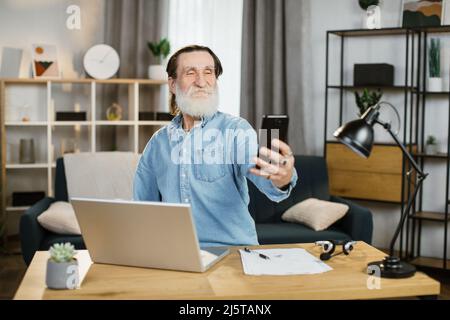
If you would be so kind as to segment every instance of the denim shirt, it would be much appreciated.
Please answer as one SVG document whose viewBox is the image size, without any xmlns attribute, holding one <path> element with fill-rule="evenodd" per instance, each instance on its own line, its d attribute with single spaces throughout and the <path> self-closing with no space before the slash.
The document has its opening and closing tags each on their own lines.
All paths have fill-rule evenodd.
<svg viewBox="0 0 450 320">
<path fill-rule="evenodd" d="M 177 115 L 170 124 L 158 130 L 147 143 L 135 174 L 133 195 L 135 201 L 157 201 L 190 204 L 198 238 L 201 247 L 229 245 L 258 245 L 255 223 L 248 209 L 249 199 L 248 188 L 246 179 L 250 179 L 260 191 L 273 201 L 279 202 L 287 198 L 297 181 L 297 173 L 295 169 L 289 187 L 283 191 L 276 187 L 271 180 L 250 173 L 249 169 L 255 166 L 252 159 L 257 153 L 258 148 L 256 132 L 246 120 L 217 111 L 214 115 L 202 118 L 201 123 L 187 132 L 182 129 L 182 115 Z"/>
</svg>

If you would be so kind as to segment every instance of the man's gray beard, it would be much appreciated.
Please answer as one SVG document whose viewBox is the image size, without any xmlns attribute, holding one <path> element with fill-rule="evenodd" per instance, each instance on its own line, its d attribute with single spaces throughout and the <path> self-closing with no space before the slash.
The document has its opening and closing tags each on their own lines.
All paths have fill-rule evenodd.
<svg viewBox="0 0 450 320">
<path fill-rule="evenodd" d="M 192 86 L 189 89 L 187 93 L 185 93 L 181 90 L 177 83 L 176 88 L 176 103 L 178 107 L 183 114 L 187 114 L 193 117 L 197 117 L 199 118 L 212 116 L 218 109 L 219 100 L 218 87 L 216 84 L 215 87 L 204 89 L 199 89 Z M 205 98 L 191 98 L 192 94 L 197 90 L 201 91 L 203 90 L 211 92 L 209 96 Z"/>
</svg>

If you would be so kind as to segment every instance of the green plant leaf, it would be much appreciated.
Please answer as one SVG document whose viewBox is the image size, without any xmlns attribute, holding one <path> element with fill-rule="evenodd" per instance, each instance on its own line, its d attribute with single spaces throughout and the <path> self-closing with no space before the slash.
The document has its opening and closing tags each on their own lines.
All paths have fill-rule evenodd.
<svg viewBox="0 0 450 320">
<path fill-rule="evenodd" d="M 354 92 L 355 96 L 355 101 L 360 111 L 359 110 L 359 115 L 362 115 L 368 108 L 377 104 L 380 100 L 382 96 L 382 94 L 381 90 L 374 91 L 370 91 L 366 88 L 364 88 L 362 94 L 360 94 L 356 91 Z"/>
<path fill-rule="evenodd" d="M 358 0 L 360 6 L 363 10 L 367 10 L 368 7 L 372 5 L 377 5 L 379 4 L 379 0 Z"/>
</svg>

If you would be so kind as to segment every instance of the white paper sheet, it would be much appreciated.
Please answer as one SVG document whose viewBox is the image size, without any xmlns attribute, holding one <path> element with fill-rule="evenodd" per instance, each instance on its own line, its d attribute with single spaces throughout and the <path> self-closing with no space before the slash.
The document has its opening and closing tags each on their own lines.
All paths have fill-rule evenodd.
<svg viewBox="0 0 450 320">
<path fill-rule="evenodd" d="M 291 248 L 289 249 L 269 249 L 251 250 L 251 252 L 247 252 L 243 250 L 239 250 L 245 275 L 292 275 L 313 274 L 324 273 L 333 269 L 319 259 L 309 253 L 305 249 L 297 248 Z M 259 256 L 260 253 L 269 257 L 269 259 L 265 259 Z"/>
</svg>

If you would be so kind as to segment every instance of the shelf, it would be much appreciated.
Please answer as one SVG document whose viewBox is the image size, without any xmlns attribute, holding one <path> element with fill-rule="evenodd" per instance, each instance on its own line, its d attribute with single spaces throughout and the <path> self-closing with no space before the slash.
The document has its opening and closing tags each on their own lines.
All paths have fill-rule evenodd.
<svg viewBox="0 0 450 320">
<path fill-rule="evenodd" d="M 366 86 L 360 86 L 346 85 L 342 86 L 338 85 L 328 85 L 327 88 L 332 89 L 336 89 L 351 90 L 368 88 L 375 89 L 395 90 L 403 90 L 407 89 L 410 90 L 414 90 L 415 88 L 408 87 L 402 86 L 395 86 L 397 85 L 391 86 L 372 86 L 374 85 Z"/>
<path fill-rule="evenodd" d="M 430 154 L 422 153 L 413 153 L 413 155 L 414 157 L 425 158 L 445 159 L 447 159 L 449 158 L 447 154 L 445 153 Z"/>
<path fill-rule="evenodd" d="M 29 206 L 19 206 L 15 207 L 9 206 L 11 207 L 6 207 L 6 211 L 11 212 L 25 211 L 29 209 L 31 207 Z"/>
<path fill-rule="evenodd" d="M 120 121 L 115 121 L 101 120 L 99 121 L 95 121 L 96 125 L 105 126 L 125 126 L 134 125 L 135 123 L 135 121 L 128 120 Z"/>
<path fill-rule="evenodd" d="M 134 84 L 134 83 L 150 85 L 163 85 L 169 83 L 165 80 L 138 79 L 122 79 L 116 78 L 103 80 L 91 79 L 76 79 L 72 78 L 64 79 L 43 79 L 21 78 L 0 78 L 0 80 L 8 84 L 46 84 L 47 82 L 58 83 L 77 83 L 81 84 L 85 83 L 88 84 L 92 83 L 111 84 Z"/>
<path fill-rule="evenodd" d="M 427 95 L 449 95 L 450 93 L 450 91 L 438 91 L 440 92 L 434 91 L 424 91 L 426 92 L 420 91 L 419 94 L 424 95 L 424 94 Z"/>
<path fill-rule="evenodd" d="M 6 164 L 6 169 L 38 169 L 47 168 L 47 163 L 35 163 L 31 164 Z"/>
<path fill-rule="evenodd" d="M 444 260 L 443 259 L 435 258 L 422 257 L 418 257 L 408 262 L 419 267 L 425 267 L 430 268 L 443 269 L 443 264 Z M 446 270 L 450 270 L 450 260 L 447 260 L 447 266 Z"/>
<path fill-rule="evenodd" d="M 367 29 L 362 29 L 340 30 L 336 30 L 328 31 L 328 33 L 340 36 L 354 37 L 363 36 L 370 36 L 393 35 L 406 35 L 407 32 L 412 32 L 425 31 L 429 33 L 441 33 L 450 32 L 450 25 L 444 25 L 446 26 L 428 27 L 406 28 L 397 27 L 395 28 Z"/>
<path fill-rule="evenodd" d="M 14 121 L 7 121 L 9 122 L 5 122 L 5 126 L 47 126 L 47 121 L 34 121 L 30 122 Z"/>
<path fill-rule="evenodd" d="M 151 126 L 154 125 L 154 126 L 158 125 L 163 126 L 171 123 L 171 121 L 163 121 L 153 120 L 149 120 L 147 121 L 139 121 L 138 124 L 141 125 L 145 126 L 147 125 Z"/>
<path fill-rule="evenodd" d="M 54 121 L 49 123 L 51 124 L 49 125 L 54 126 L 65 126 L 82 125 L 90 125 L 93 123 L 90 121 Z"/>
<path fill-rule="evenodd" d="M 337 30 L 327 31 L 331 34 L 342 36 L 356 37 L 361 36 L 368 36 L 391 35 L 404 35 L 411 29 L 407 29 L 396 27 L 398 28 L 392 28 L 370 29 L 361 29 L 341 30 Z"/>
<path fill-rule="evenodd" d="M 438 212 L 420 211 L 422 212 L 417 212 L 411 216 L 414 219 L 420 220 L 435 221 L 444 222 L 446 221 L 445 217 L 445 213 Z M 450 219 L 450 215 L 449 213 L 447 220 L 448 222 Z"/>
</svg>

